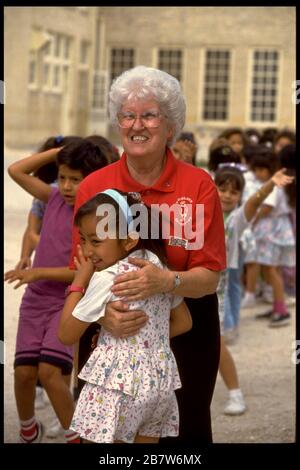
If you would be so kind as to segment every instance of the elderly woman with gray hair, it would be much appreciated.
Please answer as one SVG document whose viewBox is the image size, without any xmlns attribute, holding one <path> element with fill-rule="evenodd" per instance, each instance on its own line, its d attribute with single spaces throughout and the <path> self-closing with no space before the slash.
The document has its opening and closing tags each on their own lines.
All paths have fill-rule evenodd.
<svg viewBox="0 0 300 470">
<path fill-rule="evenodd" d="M 80 185 L 76 198 L 75 213 L 79 207 L 98 192 L 111 188 L 133 193 L 148 206 L 159 205 L 163 213 L 167 213 L 168 229 L 164 240 L 169 269 L 160 269 L 147 260 L 130 259 L 139 269 L 116 277 L 112 292 L 123 299 L 107 304 L 105 316 L 101 321 L 101 325 L 116 337 L 127 337 L 135 335 L 148 319 L 143 311 L 130 311 L 128 305 L 131 301 L 140 300 L 162 292 L 170 292 L 184 297 L 193 318 L 193 330 L 174 339 L 171 344 L 177 361 L 182 384 L 182 388 L 176 391 L 179 406 L 180 422 L 179 437 L 170 439 L 206 444 L 212 442 L 210 407 L 219 363 L 220 341 L 217 297 L 215 292 L 219 281 L 219 274 L 225 267 L 224 223 L 218 193 L 210 176 L 203 170 L 175 159 L 170 149 L 184 127 L 186 106 L 179 82 L 174 77 L 160 70 L 143 66 L 138 66 L 121 74 L 112 84 L 109 95 L 109 111 L 111 120 L 116 126 L 119 132 L 124 152 L 119 161 L 91 174 Z M 77 230 L 74 226 L 72 261 L 79 241 Z"/>
</svg>

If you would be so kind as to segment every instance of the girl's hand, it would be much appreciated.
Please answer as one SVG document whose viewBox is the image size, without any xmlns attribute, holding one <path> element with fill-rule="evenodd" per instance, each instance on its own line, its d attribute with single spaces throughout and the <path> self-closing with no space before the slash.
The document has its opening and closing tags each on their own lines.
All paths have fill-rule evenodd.
<svg viewBox="0 0 300 470">
<path fill-rule="evenodd" d="M 31 258 L 29 257 L 24 257 L 23 259 L 22 257 L 15 267 L 15 270 L 19 270 L 26 269 L 31 267 Z"/>
<path fill-rule="evenodd" d="M 19 280 L 19 281 L 14 287 L 14 289 L 16 289 L 22 285 L 28 283 L 38 280 L 37 276 L 36 275 L 36 271 L 33 267 L 32 269 L 16 269 L 6 272 L 4 277 L 4 281 L 8 281 L 9 284 L 17 280 Z"/>
<path fill-rule="evenodd" d="M 287 185 L 292 183 L 294 180 L 294 176 L 289 176 L 285 174 L 286 170 L 286 168 L 282 168 L 273 175 L 271 179 L 273 181 L 275 185 L 279 187 L 283 187 Z"/>
<path fill-rule="evenodd" d="M 149 261 L 137 258 L 129 257 L 128 259 L 130 263 L 140 267 L 141 269 L 124 274 L 116 276 L 114 280 L 114 284 L 111 290 L 115 295 L 123 298 L 127 302 L 142 300 L 151 296 L 152 295 L 164 292 L 170 290 L 169 282 L 169 277 L 166 275 L 167 271 L 157 267 Z"/>
<path fill-rule="evenodd" d="M 83 254 L 81 246 L 77 244 L 77 258 L 75 255 L 74 261 L 76 272 L 73 282 L 74 285 L 78 285 L 85 288 L 87 287 L 92 276 L 95 270 L 93 263 L 90 258 L 85 258 Z"/>
</svg>

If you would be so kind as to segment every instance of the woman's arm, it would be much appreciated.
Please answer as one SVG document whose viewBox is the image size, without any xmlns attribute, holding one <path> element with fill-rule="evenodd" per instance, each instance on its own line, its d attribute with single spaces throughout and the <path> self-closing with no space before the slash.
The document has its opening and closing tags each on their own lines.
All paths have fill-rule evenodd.
<svg viewBox="0 0 300 470">
<path fill-rule="evenodd" d="M 116 295 L 124 298 L 126 302 L 138 300 L 142 300 L 150 296 L 158 293 L 171 292 L 177 295 L 184 297 L 198 298 L 215 292 L 217 287 L 220 275 L 218 271 L 214 271 L 200 267 L 194 267 L 187 271 L 176 272 L 159 268 L 149 261 L 141 259 L 129 257 L 130 263 L 140 267 L 140 270 L 130 272 L 116 277 L 111 291 Z M 177 273 L 180 278 L 180 285 L 174 289 L 174 278 Z"/>
<path fill-rule="evenodd" d="M 183 300 L 178 306 L 171 310 L 170 319 L 170 338 L 177 336 L 184 333 L 188 331 L 192 328 L 192 318 L 188 308 L 185 302 Z"/>
<path fill-rule="evenodd" d="M 34 154 L 28 157 L 14 163 L 8 167 L 8 172 L 12 179 L 22 187 L 26 191 L 38 199 L 39 199 L 47 203 L 52 190 L 51 186 L 30 174 L 42 166 L 55 160 L 57 154 L 62 148 L 54 148 L 40 153 Z"/>
</svg>

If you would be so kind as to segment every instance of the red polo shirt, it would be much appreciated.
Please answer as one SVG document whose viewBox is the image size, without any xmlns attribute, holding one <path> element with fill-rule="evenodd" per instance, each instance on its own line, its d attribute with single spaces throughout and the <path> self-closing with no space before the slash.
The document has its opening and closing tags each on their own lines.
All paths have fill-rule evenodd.
<svg viewBox="0 0 300 470">
<path fill-rule="evenodd" d="M 74 210 L 74 215 L 80 206 L 97 193 L 113 187 L 125 192 L 139 192 L 143 201 L 146 205 L 157 204 L 166 204 L 170 206 L 176 203 L 186 203 L 192 205 L 192 214 L 195 213 L 196 204 L 204 204 L 204 242 L 201 249 L 187 249 L 182 246 L 172 246 L 166 239 L 166 250 L 168 261 L 173 268 L 179 271 L 187 270 L 193 267 L 200 266 L 215 271 L 226 269 L 226 257 L 224 227 L 223 216 L 219 198 L 215 185 L 211 177 L 206 171 L 176 159 L 168 148 L 166 149 L 167 159 L 166 164 L 160 177 L 153 186 L 144 186 L 132 178 L 128 170 L 125 152 L 118 162 L 111 164 L 92 173 L 83 180 L 78 188 Z M 77 228 L 73 226 L 73 246 L 70 267 L 74 270 L 73 258 L 76 252 L 76 246 L 80 242 Z M 193 222 L 193 230 L 195 226 Z"/>
</svg>

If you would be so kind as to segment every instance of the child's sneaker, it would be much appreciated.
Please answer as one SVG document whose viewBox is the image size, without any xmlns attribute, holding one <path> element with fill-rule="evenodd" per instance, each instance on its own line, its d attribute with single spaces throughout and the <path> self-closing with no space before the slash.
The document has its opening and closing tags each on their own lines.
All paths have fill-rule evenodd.
<svg viewBox="0 0 300 470">
<path fill-rule="evenodd" d="M 45 435 L 49 438 L 55 438 L 59 436 L 59 435 L 63 433 L 63 429 L 57 417 L 54 417 L 52 421 L 50 423 L 49 427 L 47 427 Z"/>
<path fill-rule="evenodd" d="M 277 312 L 273 312 L 269 325 L 271 327 L 277 327 L 284 326 L 290 323 L 290 321 L 291 315 L 288 313 L 284 314 Z"/>
<path fill-rule="evenodd" d="M 255 306 L 256 305 L 256 301 L 255 294 L 247 292 L 246 292 L 241 302 L 241 309 L 251 308 Z"/>
<path fill-rule="evenodd" d="M 246 410 L 246 406 L 242 392 L 239 393 L 234 395 L 229 394 L 229 399 L 224 409 L 224 414 L 229 415 L 238 415 L 243 414 Z"/>
<path fill-rule="evenodd" d="M 33 444 L 40 443 L 43 437 L 44 433 L 44 428 L 43 424 L 39 421 L 37 421 L 37 434 L 35 438 L 31 440 L 27 440 L 23 438 L 23 437 L 20 432 L 19 439 L 19 443 L 28 444 Z"/>
<path fill-rule="evenodd" d="M 266 312 L 260 313 L 255 315 L 255 318 L 259 320 L 262 319 L 262 320 L 267 319 L 271 319 L 272 316 L 274 312 L 272 311 L 274 310 L 271 310 Z"/>
</svg>

